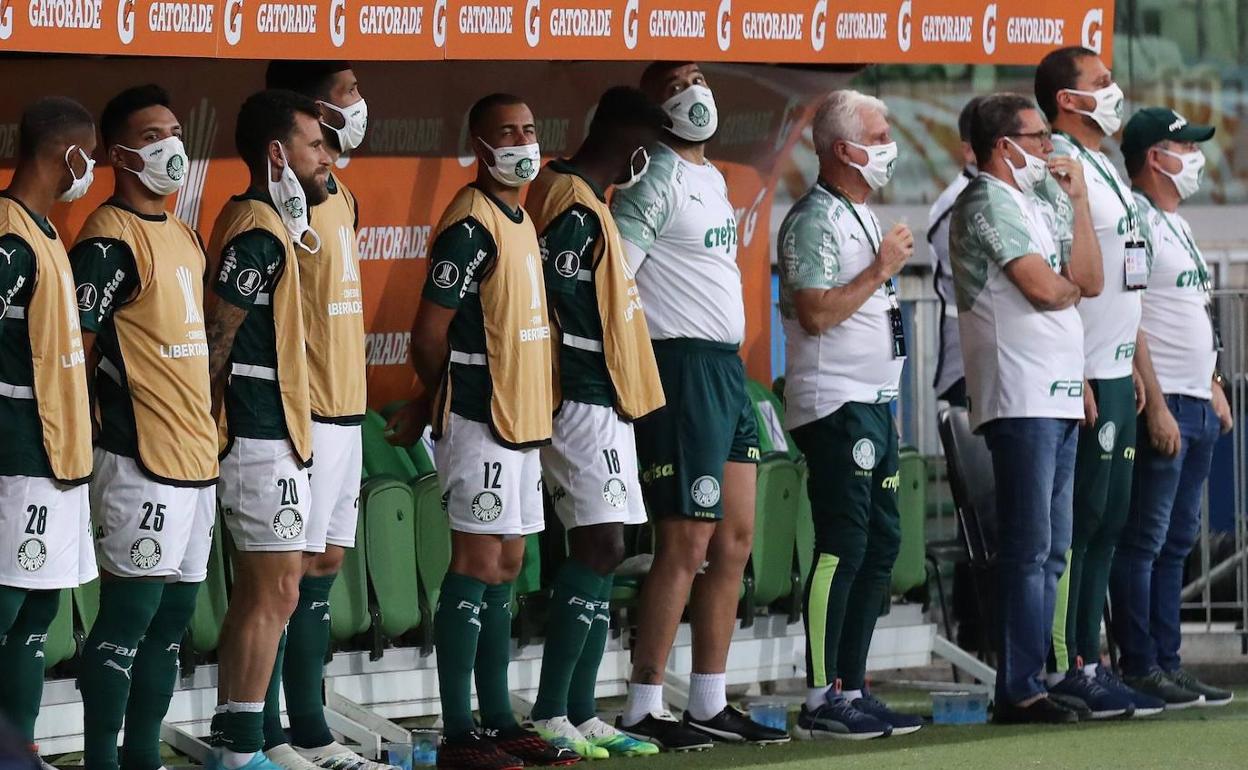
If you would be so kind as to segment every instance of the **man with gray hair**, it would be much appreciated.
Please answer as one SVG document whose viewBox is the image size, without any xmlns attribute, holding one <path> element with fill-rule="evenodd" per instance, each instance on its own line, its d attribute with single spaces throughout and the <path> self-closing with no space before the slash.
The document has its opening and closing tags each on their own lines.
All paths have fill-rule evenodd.
<svg viewBox="0 0 1248 770">
<path fill-rule="evenodd" d="M 900 542 L 898 491 L 898 437 L 889 405 L 895 400 L 907 348 L 893 278 L 913 252 L 913 236 L 905 224 L 895 224 L 886 234 L 865 200 L 891 179 L 897 154 L 883 102 L 850 89 L 833 92 L 817 112 L 812 133 L 820 164 L 818 181 L 787 214 L 779 233 L 781 310 L 787 341 L 786 394 L 787 424 L 810 466 L 808 485 L 815 530 L 815 554 L 805 590 L 806 659 L 808 696 L 798 720 L 798 737 L 862 739 L 914 732 L 922 725 L 918 718 L 893 712 L 866 690 L 865 665 L 875 623 L 888 594 L 891 573 Z"/>
</svg>

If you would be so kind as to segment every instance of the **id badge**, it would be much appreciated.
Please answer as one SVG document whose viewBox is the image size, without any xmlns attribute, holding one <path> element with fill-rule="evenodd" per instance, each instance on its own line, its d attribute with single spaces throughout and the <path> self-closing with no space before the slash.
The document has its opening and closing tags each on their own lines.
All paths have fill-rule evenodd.
<svg viewBox="0 0 1248 770">
<path fill-rule="evenodd" d="M 1219 316 L 1211 299 L 1205 305 L 1211 327 L 1213 342 L 1213 348 L 1215 352 L 1221 352 L 1223 349 L 1223 344 L 1220 332 Z"/>
<path fill-rule="evenodd" d="M 900 359 L 907 357 L 907 347 L 904 326 L 900 309 L 897 307 L 890 307 L 888 311 L 888 316 L 890 328 L 892 354 L 894 359 Z"/>
<path fill-rule="evenodd" d="M 1125 249 L 1125 288 L 1130 291 L 1141 290 L 1147 288 L 1148 278 L 1148 267 L 1146 247 L 1145 243 L 1141 241 L 1127 242 Z"/>
</svg>

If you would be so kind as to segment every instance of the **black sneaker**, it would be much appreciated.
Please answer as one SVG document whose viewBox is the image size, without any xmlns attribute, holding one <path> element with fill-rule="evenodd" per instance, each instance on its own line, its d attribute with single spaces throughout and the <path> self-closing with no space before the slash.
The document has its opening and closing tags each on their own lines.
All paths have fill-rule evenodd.
<svg viewBox="0 0 1248 770">
<path fill-rule="evenodd" d="M 500 751 L 519 759 L 526 765 L 549 767 L 554 767 L 570 765 L 580 761 L 580 755 L 568 748 L 553 745 L 534 732 L 518 726 L 504 730 L 481 730 L 484 737 L 493 740 Z"/>
<path fill-rule="evenodd" d="M 1075 713 L 1079 721 L 1087 721 L 1092 719 L 1092 710 L 1080 698 L 1050 691 L 1048 695 L 1055 703 Z"/>
<path fill-rule="evenodd" d="M 924 720 L 917 716 L 894 711 L 864 688 L 862 697 L 853 701 L 852 705 L 861 712 L 874 717 L 890 725 L 892 736 L 907 735 L 918 731 L 924 725 Z"/>
<path fill-rule="evenodd" d="M 1234 696 L 1233 692 L 1208 685 L 1202 682 L 1185 670 L 1181 668 L 1174 671 L 1165 673 L 1171 682 L 1186 690 L 1204 696 L 1203 706 L 1223 706 L 1228 704 L 1232 701 Z"/>
<path fill-rule="evenodd" d="M 1159 668 L 1155 668 L 1146 675 L 1139 677 L 1127 676 L 1124 680 L 1128 686 L 1144 694 L 1158 698 L 1164 701 L 1166 710 L 1178 710 L 1201 705 L 1204 695 L 1186 689 L 1175 683 Z"/>
<path fill-rule="evenodd" d="M 616 728 L 635 739 L 649 742 L 659 746 L 662 750 L 671 752 L 698 751 L 712 748 L 713 742 L 706 735 L 683 724 L 667 711 L 649 713 L 635 725 L 625 725 L 621 717 L 616 719 Z"/>
<path fill-rule="evenodd" d="M 683 722 L 687 727 L 710 736 L 712 739 L 730 743 L 746 743 L 756 745 L 766 745 L 788 743 L 792 737 L 785 731 L 763 725 L 750 719 L 746 714 L 729 705 L 709 720 L 697 720 L 686 710 L 683 716 Z"/>
<path fill-rule="evenodd" d="M 436 767 L 440 770 L 522 770 L 524 763 L 521 759 L 500 750 L 497 744 L 476 732 L 472 732 L 456 737 L 444 737 L 438 746 Z"/>
<path fill-rule="evenodd" d="M 994 724 L 1004 725 L 1017 724 L 1069 724 L 1078 722 L 1077 714 L 1046 695 L 1025 707 L 1012 704 L 998 704 L 994 706 L 992 720 Z"/>
<path fill-rule="evenodd" d="M 1071 671 L 1057 684 L 1049 688 L 1049 692 L 1078 698 L 1091 710 L 1091 719 L 1105 719 L 1129 715 L 1135 709 L 1132 703 L 1125 695 L 1112 691 L 1105 687 L 1095 678 L 1086 674 L 1081 670 L 1076 669 Z"/>
<path fill-rule="evenodd" d="M 1107 666 L 1100 664 L 1097 668 L 1096 678 L 1104 688 L 1121 694 L 1129 700 L 1134 705 L 1133 717 L 1141 717 L 1150 716 L 1161 713 L 1165 707 L 1165 701 L 1138 691 L 1128 686 Z"/>
<path fill-rule="evenodd" d="M 830 699 L 813 711 L 803 704 L 797 722 L 796 736 L 801 740 L 823 740 L 830 739 L 853 740 L 866 740 L 889 736 L 893 729 L 891 725 L 872 715 L 859 710 L 845 698 L 835 697 Z"/>
</svg>

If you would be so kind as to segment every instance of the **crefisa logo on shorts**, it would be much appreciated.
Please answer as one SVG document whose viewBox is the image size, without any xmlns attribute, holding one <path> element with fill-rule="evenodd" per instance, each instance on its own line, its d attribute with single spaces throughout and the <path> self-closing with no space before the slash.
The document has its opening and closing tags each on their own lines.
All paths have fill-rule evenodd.
<svg viewBox="0 0 1248 770">
<path fill-rule="evenodd" d="M 301 514 L 295 509 L 287 507 L 280 510 L 273 520 L 272 529 L 277 536 L 285 540 L 291 540 L 299 536 L 303 530 L 303 522 Z"/>
<path fill-rule="evenodd" d="M 502 512 L 503 508 L 502 500 L 495 492 L 485 491 L 476 495 L 473 499 L 471 508 L 473 516 L 481 522 L 492 522 L 498 519 Z"/>
<path fill-rule="evenodd" d="M 603 491 L 603 496 L 605 501 L 614 508 L 619 509 L 623 509 L 627 502 L 627 488 L 623 480 L 616 477 L 612 477 L 604 484 Z"/>
<path fill-rule="evenodd" d="M 46 563 L 47 551 L 46 547 L 42 541 L 36 538 L 28 538 L 19 547 L 17 555 L 18 564 L 24 570 L 30 572 L 37 571 Z"/>
<path fill-rule="evenodd" d="M 160 545 L 155 539 L 146 536 L 140 538 L 133 543 L 130 550 L 130 559 L 137 568 L 144 570 L 150 570 L 157 566 L 161 560 L 162 552 Z"/>
<path fill-rule="evenodd" d="M 706 508 L 712 507 L 720 501 L 720 482 L 711 475 L 703 475 L 695 480 L 691 486 L 690 493 L 693 500 L 699 507 Z"/>
</svg>

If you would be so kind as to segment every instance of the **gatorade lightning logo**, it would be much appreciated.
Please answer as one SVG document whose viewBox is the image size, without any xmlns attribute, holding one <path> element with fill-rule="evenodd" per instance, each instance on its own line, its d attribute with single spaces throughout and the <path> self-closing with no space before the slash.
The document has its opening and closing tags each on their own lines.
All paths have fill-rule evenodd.
<svg viewBox="0 0 1248 770">
<path fill-rule="evenodd" d="M 638 42 L 639 26 L 639 14 L 640 16 L 639 4 L 640 0 L 628 0 L 624 13 L 623 33 L 625 45 L 628 50 L 632 50 L 636 48 Z"/>
<path fill-rule="evenodd" d="M 135 17 L 134 0 L 118 0 L 117 13 L 117 31 L 119 40 L 125 45 L 129 45 L 133 41 L 135 33 Z"/>
<path fill-rule="evenodd" d="M 433 14 L 433 22 L 432 35 L 435 46 L 439 48 L 443 48 L 446 41 L 447 17 L 447 0 L 437 0 L 434 7 Z"/>
<path fill-rule="evenodd" d="M 991 55 L 995 52 L 997 39 L 997 34 L 996 25 L 998 14 L 998 8 L 996 3 L 991 3 L 986 6 L 982 26 L 982 37 L 983 47 L 986 54 Z"/>
<path fill-rule="evenodd" d="M 1082 45 L 1097 53 L 1101 53 L 1103 40 L 1104 11 L 1101 7 L 1088 10 L 1083 20 L 1081 31 Z"/>
<path fill-rule="evenodd" d="M 818 0 L 815 4 L 811 17 L 811 29 L 810 33 L 812 49 L 817 52 L 823 51 L 826 39 L 828 8 L 827 0 Z"/>
<path fill-rule="evenodd" d="M 732 9 L 731 4 L 731 0 L 721 0 L 717 13 L 716 22 L 717 42 L 720 50 L 725 52 L 729 50 L 731 43 L 731 13 Z"/>
<path fill-rule="evenodd" d="M 337 48 L 342 47 L 345 42 L 346 32 L 346 0 L 332 0 L 330 7 L 330 19 L 329 30 L 332 44 Z"/>
<path fill-rule="evenodd" d="M 12 0 L 0 0 L 0 40 L 8 40 L 11 36 L 13 28 L 13 15 Z"/>
<path fill-rule="evenodd" d="M 203 320 L 194 291 L 195 281 L 191 270 L 185 266 L 179 266 L 176 271 L 177 278 L 182 292 L 185 306 L 185 324 L 202 324 Z"/>
<path fill-rule="evenodd" d="M 525 12 L 525 17 L 524 28 L 526 40 L 530 48 L 534 48 L 539 45 L 541 37 L 541 18 L 540 14 L 541 4 L 541 0 L 527 0 Z"/>
<path fill-rule="evenodd" d="M 212 149 L 217 131 L 216 111 L 205 97 L 191 111 L 188 119 L 183 125 L 184 130 L 183 139 L 189 162 L 186 172 L 187 180 L 177 194 L 174 210 L 175 215 L 193 229 L 198 227 L 202 201 Z"/>
<path fill-rule="evenodd" d="M 912 39 L 912 0 L 903 0 L 900 6 L 898 14 L 898 28 L 897 33 L 898 45 L 901 51 L 905 52 L 910 50 Z"/>
<path fill-rule="evenodd" d="M 227 43 L 231 46 L 237 46 L 241 39 L 243 24 L 243 0 L 226 0 L 224 16 L 225 20 L 225 36 Z"/>
</svg>

